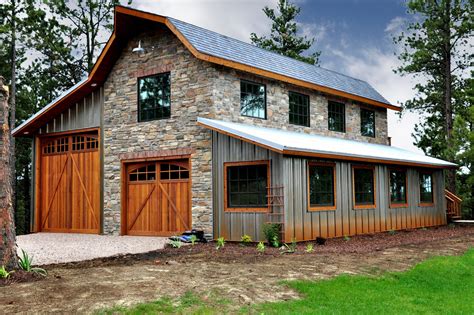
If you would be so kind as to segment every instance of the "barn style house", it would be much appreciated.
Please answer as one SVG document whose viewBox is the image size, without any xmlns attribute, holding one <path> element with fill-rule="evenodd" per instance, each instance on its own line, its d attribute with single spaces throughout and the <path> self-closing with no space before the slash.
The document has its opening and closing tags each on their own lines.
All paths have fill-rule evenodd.
<svg viewBox="0 0 474 315">
<path fill-rule="evenodd" d="M 194 228 L 227 240 L 239 241 L 244 233 L 256 240 L 262 240 L 262 225 L 268 222 L 281 223 L 284 240 L 310 240 L 319 237 L 332 237 L 447 224 L 447 210 L 443 169 L 456 166 L 452 163 L 392 147 L 387 132 L 387 110 L 400 111 L 399 107 L 391 104 L 366 82 L 332 71 L 295 60 L 172 18 L 118 6 L 115 11 L 114 30 L 89 76 L 12 131 L 15 137 L 31 137 L 33 149 L 32 231 L 169 236 Z"/>
</svg>

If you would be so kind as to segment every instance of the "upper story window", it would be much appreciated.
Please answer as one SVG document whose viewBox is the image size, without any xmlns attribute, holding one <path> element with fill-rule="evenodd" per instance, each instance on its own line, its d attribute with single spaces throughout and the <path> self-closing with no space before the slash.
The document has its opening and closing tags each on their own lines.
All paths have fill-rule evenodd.
<svg viewBox="0 0 474 315">
<path fill-rule="evenodd" d="M 373 167 L 357 166 L 353 166 L 353 180 L 354 204 L 354 208 L 375 208 L 375 176 Z"/>
<path fill-rule="evenodd" d="M 345 104 L 332 101 L 328 101 L 328 129 L 332 131 L 345 132 Z"/>
<path fill-rule="evenodd" d="M 362 136 L 375 137 L 375 111 L 366 109 L 361 107 L 360 111 L 361 125 L 361 132 Z"/>
<path fill-rule="evenodd" d="M 323 163 L 316 163 L 310 162 L 308 165 L 308 180 L 309 202 L 309 210 L 336 210 L 335 197 L 335 164 Z"/>
<path fill-rule="evenodd" d="M 423 204 L 431 204 L 434 202 L 433 195 L 433 177 L 431 173 L 420 173 L 419 179 L 420 183 L 420 203 Z"/>
<path fill-rule="evenodd" d="M 300 125 L 310 127 L 310 117 L 309 97 L 310 96 L 290 91 L 289 94 L 289 120 L 290 124 Z"/>
<path fill-rule="evenodd" d="M 406 170 L 396 169 L 389 169 L 390 197 L 390 203 L 391 207 L 395 207 L 406 206 L 407 202 L 407 175 Z"/>
<path fill-rule="evenodd" d="M 265 85 L 242 80 L 241 81 L 241 115 L 246 116 L 264 119 L 266 119 L 266 89 Z"/>
<path fill-rule="evenodd" d="M 170 87 L 170 73 L 168 72 L 151 76 L 139 78 L 138 81 L 138 121 L 146 121 L 170 118 L 171 114 Z"/>
</svg>

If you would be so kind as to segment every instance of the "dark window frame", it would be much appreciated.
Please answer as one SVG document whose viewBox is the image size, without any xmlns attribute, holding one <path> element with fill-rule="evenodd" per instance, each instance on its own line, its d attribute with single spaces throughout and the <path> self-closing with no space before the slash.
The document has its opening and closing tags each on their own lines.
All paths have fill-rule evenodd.
<svg viewBox="0 0 474 315">
<path fill-rule="evenodd" d="M 377 190 L 376 192 L 377 180 L 375 170 L 375 166 L 361 165 L 352 165 L 352 186 L 353 204 L 353 208 L 356 209 L 371 209 L 376 208 L 377 204 Z M 370 170 L 372 173 L 372 178 L 373 202 L 371 203 L 364 203 L 358 202 L 356 201 L 356 197 L 357 193 L 361 193 L 356 191 L 356 180 L 355 176 L 356 170 L 360 170 L 358 169 Z"/>
<path fill-rule="evenodd" d="M 224 212 L 269 212 L 270 206 L 268 193 L 271 181 L 270 166 L 270 160 L 262 160 L 260 161 L 253 161 L 231 162 L 225 162 L 224 165 Z M 244 206 L 240 207 L 230 206 L 229 201 L 229 186 L 228 169 L 234 167 L 258 166 L 262 165 L 266 166 L 267 175 L 266 182 L 266 198 L 267 202 L 265 206 L 251 207 L 246 207 Z"/>
<path fill-rule="evenodd" d="M 307 197 L 308 207 L 309 211 L 319 211 L 336 210 L 337 206 L 337 191 L 336 164 L 328 162 L 313 162 L 309 161 L 307 165 Z M 310 167 L 317 167 L 332 168 L 332 183 L 333 205 L 311 205 L 311 180 L 310 175 L 311 172 Z"/>
<path fill-rule="evenodd" d="M 376 114 L 375 110 L 362 107 L 360 109 L 360 131 L 362 136 L 375 138 L 376 136 Z M 364 126 L 363 118 L 364 120 L 364 113 L 368 113 L 369 112 L 373 114 L 372 122 L 373 128 L 372 133 L 365 133 Z"/>
<path fill-rule="evenodd" d="M 137 115 L 137 121 L 140 122 L 148 122 L 157 120 L 161 120 L 170 119 L 171 117 L 171 107 L 172 109 L 171 102 L 172 104 L 171 97 L 171 72 L 167 71 L 169 72 L 163 72 L 137 78 L 137 110 L 138 108 Z M 142 110 L 141 107 L 140 86 L 140 81 L 149 78 L 164 76 L 166 75 L 168 76 L 169 86 L 169 116 L 165 116 L 152 118 L 148 119 L 142 119 L 141 114 Z"/>
<path fill-rule="evenodd" d="M 289 108 L 289 123 L 295 125 L 310 127 L 310 96 L 299 92 L 290 91 L 288 92 Z M 306 104 L 302 103 L 292 103 L 292 96 L 293 96 L 306 101 Z M 303 123 L 297 121 L 302 119 Z M 306 120 L 306 123 L 304 123 L 304 120 Z M 291 110 L 293 106 L 293 111 Z"/>
<path fill-rule="evenodd" d="M 408 171 L 407 169 L 399 168 L 389 168 L 388 171 L 388 176 L 389 190 L 388 188 L 389 195 L 388 197 L 390 202 L 389 204 L 390 208 L 404 208 L 408 207 Z M 403 172 L 405 176 L 404 177 L 405 196 L 405 200 L 401 202 L 399 201 L 393 201 L 392 198 L 392 172 Z"/>
<path fill-rule="evenodd" d="M 266 84 L 256 82 L 243 79 L 241 79 L 240 82 L 240 115 L 244 117 L 254 118 L 259 119 L 266 120 L 267 118 L 267 93 Z M 263 111 L 264 113 L 264 117 L 253 116 L 251 115 L 243 114 L 242 109 L 242 101 L 243 99 L 242 94 L 244 93 L 242 90 L 242 84 L 248 84 L 252 85 L 263 86 L 264 90 L 264 99 L 263 97 L 264 107 Z M 247 93 L 249 92 L 244 92 Z"/>
<path fill-rule="evenodd" d="M 434 188 L 435 190 L 434 178 L 433 173 L 428 171 L 419 171 L 419 175 L 418 177 L 419 183 L 418 187 L 419 191 L 419 206 L 433 206 L 435 202 L 434 199 Z M 428 201 L 422 200 L 422 193 L 421 188 L 423 183 L 422 178 L 423 175 L 427 175 L 430 177 L 431 183 L 431 201 Z"/>
<path fill-rule="evenodd" d="M 336 132 L 340 132 L 345 133 L 346 131 L 346 107 L 345 103 L 332 100 L 329 100 L 327 109 L 328 113 L 328 130 Z M 336 128 L 335 126 L 341 123 L 334 122 L 334 125 L 331 125 L 331 114 L 333 115 L 337 115 L 341 116 L 342 115 L 342 130 L 338 129 L 334 129 Z M 341 106 L 339 107 L 343 109 L 341 114 L 341 109 L 336 111 L 332 109 L 331 110 L 331 106 L 336 106 L 334 105 Z"/>
</svg>

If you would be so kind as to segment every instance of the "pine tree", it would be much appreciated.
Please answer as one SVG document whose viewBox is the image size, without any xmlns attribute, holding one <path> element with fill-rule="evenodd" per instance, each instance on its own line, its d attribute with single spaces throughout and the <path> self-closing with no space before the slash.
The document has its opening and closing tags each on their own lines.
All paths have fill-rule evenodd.
<svg viewBox="0 0 474 315">
<path fill-rule="evenodd" d="M 311 48 L 315 41 L 315 38 L 309 39 L 305 36 L 301 37 L 297 35 L 298 31 L 298 26 L 295 19 L 300 12 L 300 8 L 286 0 L 279 0 L 278 7 L 279 14 L 275 14 L 275 10 L 266 6 L 263 10 L 266 16 L 273 22 L 270 37 L 262 36 L 258 37 L 255 33 L 251 33 L 251 38 L 252 43 L 259 47 L 308 63 L 317 65 L 319 62 L 320 51 L 317 51 L 305 56 L 304 52 Z"/>
</svg>

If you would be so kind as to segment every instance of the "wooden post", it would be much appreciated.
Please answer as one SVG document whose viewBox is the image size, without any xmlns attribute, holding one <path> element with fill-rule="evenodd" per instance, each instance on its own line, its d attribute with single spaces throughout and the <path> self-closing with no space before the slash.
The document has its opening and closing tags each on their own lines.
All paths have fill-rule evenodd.
<svg viewBox="0 0 474 315">
<path fill-rule="evenodd" d="M 12 199 L 11 173 L 10 156 L 11 147 L 10 146 L 10 132 L 8 119 L 9 115 L 8 97 L 9 93 L 8 87 L 4 85 L 4 78 L 0 75 L 0 267 L 5 266 L 8 270 L 17 267 L 16 239 Z"/>
</svg>

